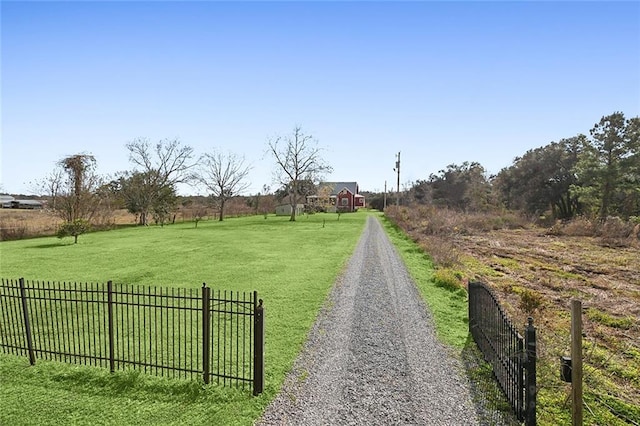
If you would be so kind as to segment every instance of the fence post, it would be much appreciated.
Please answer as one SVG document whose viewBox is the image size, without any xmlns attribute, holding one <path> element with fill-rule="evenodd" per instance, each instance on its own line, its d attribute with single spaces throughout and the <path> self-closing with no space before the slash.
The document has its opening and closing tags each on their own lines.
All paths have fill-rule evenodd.
<svg viewBox="0 0 640 426">
<path fill-rule="evenodd" d="M 109 346 L 109 359 L 110 371 L 112 374 L 115 370 L 115 352 L 114 329 L 113 304 L 113 284 L 110 279 L 107 283 L 107 300 L 108 324 Z"/>
<path fill-rule="evenodd" d="M 571 301 L 571 377 L 572 399 L 572 425 L 583 425 L 583 374 L 582 351 L 582 304 L 580 300 L 575 299 Z"/>
<path fill-rule="evenodd" d="M 24 282 L 24 278 L 20 278 L 19 282 L 21 298 L 25 331 L 27 341 L 28 353 L 30 365 L 35 365 L 35 355 L 33 346 L 33 342 L 29 319 L 28 310 L 28 305 L 26 297 L 26 291 Z"/>
<path fill-rule="evenodd" d="M 257 300 L 257 292 L 254 292 L 254 360 L 253 395 L 256 396 L 263 392 L 264 388 L 264 351 L 265 345 L 264 322 L 264 313 L 263 300 L 261 299 Z"/>
<path fill-rule="evenodd" d="M 536 426 L 536 404 L 537 392 L 536 369 L 536 362 L 537 358 L 536 351 L 536 330 L 533 324 L 533 318 L 529 317 L 525 332 L 526 359 L 525 402 L 525 411 L 526 409 L 525 418 L 526 426 Z"/>
<path fill-rule="evenodd" d="M 202 322 L 203 344 L 202 350 L 203 356 L 203 379 L 205 384 L 208 384 L 210 380 L 210 289 L 203 282 L 202 293 Z"/>
<path fill-rule="evenodd" d="M 475 283 L 470 281 L 468 284 L 468 316 L 469 332 L 473 335 L 474 322 L 475 318 L 474 304 L 475 298 L 474 299 L 475 291 L 474 293 Z"/>
</svg>

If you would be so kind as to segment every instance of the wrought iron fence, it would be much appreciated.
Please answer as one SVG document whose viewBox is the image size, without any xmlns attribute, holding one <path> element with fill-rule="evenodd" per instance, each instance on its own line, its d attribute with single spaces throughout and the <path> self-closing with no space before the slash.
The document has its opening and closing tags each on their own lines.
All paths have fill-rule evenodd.
<svg viewBox="0 0 640 426">
<path fill-rule="evenodd" d="M 111 372 L 133 367 L 149 374 L 182 378 L 201 377 L 205 383 L 215 382 L 224 386 L 252 387 L 255 396 L 264 390 L 264 307 L 256 292 L 213 291 L 204 284 L 202 288 L 173 288 L 106 283 L 107 284 L 27 281 L 21 278 L 17 280 L 2 279 L 0 285 L 0 346 L 5 353 L 28 357 L 32 366 L 36 362 L 35 358 L 109 368 Z"/>
<path fill-rule="evenodd" d="M 532 318 L 528 319 L 524 338 L 518 331 L 504 312 L 493 292 L 485 284 L 478 282 L 469 282 L 469 325 L 470 331 L 476 343 L 487 361 L 492 365 L 495 378 L 507 398 L 514 412 L 520 421 L 524 421 L 527 426 L 534 426 L 536 422 L 536 335 Z"/>
</svg>

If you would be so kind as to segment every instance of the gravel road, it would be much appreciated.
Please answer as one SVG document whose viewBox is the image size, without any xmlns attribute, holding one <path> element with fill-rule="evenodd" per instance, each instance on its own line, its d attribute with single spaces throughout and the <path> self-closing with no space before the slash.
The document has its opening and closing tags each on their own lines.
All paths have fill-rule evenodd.
<svg viewBox="0 0 640 426">
<path fill-rule="evenodd" d="M 282 390 L 267 409 L 257 425 L 474 425 L 480 423 L 471 399 L 470 387 L 461 363 L 436 339 L 432 320 L 405 267 L 377 219 L 370 216 L 356 249 L 343 274 L 337 281 L 308 338 L 306 345 L 286 379 Z"/>
</svg>

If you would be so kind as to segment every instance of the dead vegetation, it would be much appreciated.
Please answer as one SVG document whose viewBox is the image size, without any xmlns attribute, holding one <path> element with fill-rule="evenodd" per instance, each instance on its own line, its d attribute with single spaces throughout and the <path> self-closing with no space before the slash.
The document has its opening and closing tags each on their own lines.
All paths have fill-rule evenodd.
<svg viewBox="0 0 640 426">
<path fill-rule="evenodd" d="M 581 300 L 584 308 L 585 424 L 640 424 L 640 307 L 640 241 L 638 237 L 638 225 L 613 218 L 602 224 L 582 219 L 566 223 L 558 223 L 549 228 L 541 228 L 528 221 L 510 215 L 484 214 L 468 214 L 425 208 L 391 208 L 385 212 L 432 256 L 437 268 L 454 270 L 464 286 L 469 280 L 481 280 L 492 287 L 516 324 L 524 325 L 528 316 L 534 317 L 539 337 L 538 355 L 540 359 L 538 373 L 539 394 L 538 417 L 541 424 L 561 424 L 570 418 L 569 385 L 559 380 L 559 357 L 570 352 L 570 303 L 573 298 Z"/>
<path fill-rule="evenodd" d="M 63 220 L 53 212 L 46 209 L 39 209 L 35 210 L 0 208 L 0 241 L 4 241 L 55 235 Z M 243 197 L 235 197 L 228 200 L 225 209 L 225 218 L 257 214 L 266 214 L 275 209 L 273 196 L 263 196 L 249 201 Z M 218 208 L 210 203 L 206 204 L 199 202 L 187 202 L 179 206 L 175 211 L 171 213 L 169 223 L 178 223 L 192 221 L 195 225 L 202 220 L 219 220 Z M 138 223 L 138 219 L 136 215 L 130 213 L 125 209 L 99 209 L 93 217 L 91 224 L 92 230 L 106 230 L 115 228 L 122 225 L 134 225 Z"/>
<path fill-rule="evenodd" d="M 17 209 L 0 209 L 0 241 L 13 240 L 55 235 L 63 220 L 52 212 L 44 209 L 35 210 Z M 102 229 L 110 229 L 117 225 L 132 224 L 135 217 L 125 210 L 118 210 L 107 213 L 99 212 L 94 218 L 92 222 L 92 228 L 97 230 Z"/>
</svg>

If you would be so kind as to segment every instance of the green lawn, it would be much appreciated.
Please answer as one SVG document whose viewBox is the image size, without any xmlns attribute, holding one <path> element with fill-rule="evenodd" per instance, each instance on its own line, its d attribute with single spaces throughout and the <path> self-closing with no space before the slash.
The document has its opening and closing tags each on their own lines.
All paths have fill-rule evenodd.
<svg viewBox="0 0 640 426">
<path fill-rule="evenodd" d="M 266 383 L 264 395 L 252 398 L 250 391 L 202 385 L 195 381 L 158 378 L 133 371 L 110 373 L 104 369 L 41 361 L 31 368 L 26 358 L 0 354 L 0 425 L 119 424 L 195 424 L 250 425 L 275 395 L 298 353 L 313 322 L 335 279 L 352 253 L 365 223 L 367 212 L 354 214 L 319 214 L 301 217 L 293 224 L 285 217 L 254 217 L 231 219 L 221 222 L 200 222 L 196 230 L 193 223 L 176 224 L 162 228 L 153 226 L 82 235 L 75 246 L 70 239 L 44 238 L 0 243 L 0 277 L 17 279 L 92 282 L 106 282 L 183 287 L 200 287 L 204 281 L 212 288 L 245 291 L 257 290 L 266 307 Z M 433 267 L 428 257 L 400 231 L 379 215 L 386 230 L 404 260 L 434 316 L 439 336 L 445 342 L 461 350 L 468 335 L 466 319 L 466 297 L 432 285 Z"/>
<path fill-rule="evenodd" d="M 0 424 L 251 424 L 276 393 L 299 351 L 307 333 L 336 277 L 340 273 L 353 250 L 364 225 L 367 213 L 338 215 L 320 214 L 302 217 L 292 224 L 287 217 L 256 217 L 229 219 L 223 222 L 200 222 L 196 229 L 193 222 L 162 227 L 131 228 L 81 235 L 76 246 L 71 239 L 44 238 L 0 243 L 0 277 L 17 279 L 92 282 L 106 282 L 183 287 L 200 287 L 204 281 L 212 288 L 244 291 L 257 290 L 264 300 L 266 312 L 266 384 L 263 396 L 251 397 L 250 392 L 214 386 L 205 386 L 193 381 L 157 378 L 130 371 L 111 374 L 102 369 L 41 361 L 31 368 L 26 359 L 0 354 Z"/>
</svg>

